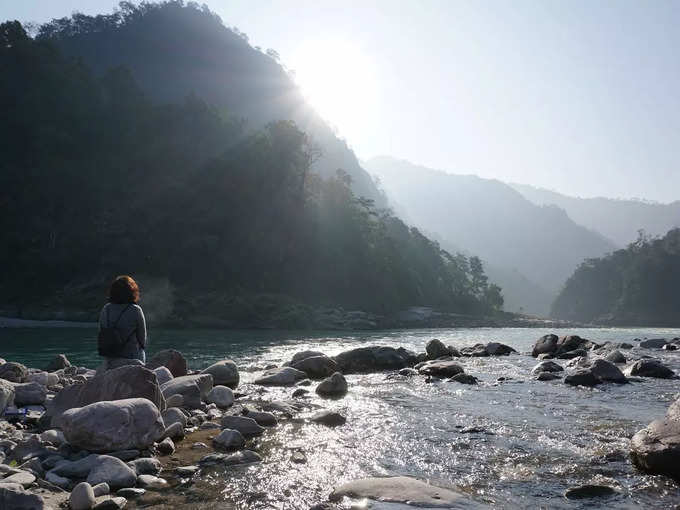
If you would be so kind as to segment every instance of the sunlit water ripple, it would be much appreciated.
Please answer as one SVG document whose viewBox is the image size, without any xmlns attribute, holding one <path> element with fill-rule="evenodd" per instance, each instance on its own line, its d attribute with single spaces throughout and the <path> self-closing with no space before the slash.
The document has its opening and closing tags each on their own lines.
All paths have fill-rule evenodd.
<svg viewBox="0 0 680 510">
<path fill-rule="evenodd" d="M 680 381 L 651 379 L 628 385 L 602 385 L 594 389 L 573 388 L 561 382 L 536 382 L 529 372 L 537 362 L 527 354 L 536 339 L 548 330 L 507 328 L 393 331 L 389 332 L 300 334 L 271 331 L 249 332 L 176 330 L 152 332 L 152 351 L 173 346 L 186 354 L 192 368 L 201 368 L 227 356 L 237 361 L 244 381 L 239 389 L 255 400 L 289 400 L 292 388 L 261 389 L 250 384 L 258 371 L 270 364 L 281 364 L 296 352 L 311 348 L 332 355 L 356 346 L 381 344 L 421 351 L 431 337 L 457 347 L 492 341 L 504 342 L 523 353 L 506 357 L 460 359 L 467 372 L 481 379 L 478 387 L 446 382 L 427 383 L 423 377 L 406 378 L 390 373 L 347 376 L 351 391 L 341 400 L 323 400 L 313 395 L 299 417 L 310 415 L 317 406 L 341 410 L 347 417 L 347 425 L 333 429 L 298 420 L 285 421 L 253 442 L 250 447 L 262 453 L 265 462 L 245 467 L 207 470 L 197 482 L 145 500 L 145 504 L 205 508 L 255 508 L 304 509 L 327 498 L 332 488 L 345 481 L 365 476 L 404 475 L 427 479 L 434 484 L 458 488 L 478 502 L 505 508 L 666 508 L 680 504 L 680 486 L 667 478 L 642 475 L 631 465 L 628 455 L 629 437 L 663 413 L 680 390 Z M 98 361 L 93 352 L 92 330 L 50 329 L 0 330 L 1 356 L 41 367 L 58 352 L 66 352 L 72 361 L 94 367 Z M 630 341 L 635 338 L 676 337 L 680 331 L 656 329 L 575 329 L 568 332 L 596 341 Z M 619 489 L 618 495 L 602 500 L 569 501 L 562 496 L 566 488 L 586 483 L 605 483 Z M 652 354 L 680 374 L 680 353 L 636 348 L 623 354 L 631 358 Z M 303 451 L 308 461 L 300 465 L 290 459 L 294 451 Z M 396 508 L 381 503 L 373 508 Z"/>
</svg>

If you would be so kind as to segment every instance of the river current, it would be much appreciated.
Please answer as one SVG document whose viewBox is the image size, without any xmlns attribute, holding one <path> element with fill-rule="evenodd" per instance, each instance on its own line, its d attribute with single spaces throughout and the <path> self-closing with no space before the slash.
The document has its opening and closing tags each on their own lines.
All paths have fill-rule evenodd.
<svg viewBox="0 0 680 510">
<path fill-rule="evenodd" d="M 349 394 L 340 400 L 321 400 L 311 390 L 307 408 L 293 420 L 283 421 L 249 446 L 262 454 L 263 463 L 242 467 L 207 470 L 196 483 L 182 485 L 137 505 L 194 508 L 251 508 L 304 509 L 326 500 L 333 488 L 346 481 L 367 476 L 405 475 L 425 479 L 436 485 L 455 488 L 469 495 L 472 501 L 500 508 L 673 508 L 680 503 L 680 485 L 666 477 L 643 475 L 632 466 L 628 454 L 630 436 L 664 413 L 680 391 L 680 380 L 649 379 L 626 385 L 603 384 L 594 389 L 574 388 L 560 381 L 538 382 L 530 374 L 537 361 L 528 355 L 537 337 L 553 331 L 538 329 L 476 329 L 414 330 L 358 333 L 197 330 L 162 330 L 150 332 L 149 355 L 165 347 L 183 351 L 192 369 L 201 369 L 218 360 L 231 357 L 240 368 L 242 383 L 239 389 L 250 400 L 290 400 L 292 388 L 260 388 L 249 383 L 265 366 L 289 360 L 296 351 L 312 349 L 331 355 L 362 345 L 388 345 L 423 352 L 426 342 L 435 337 L 457 348 L 496 340 L 514 347 L 520 354 L 505 357 L 460 358 L 466 372 L 480 379 L 476 387 L 445 381 L 428 383 L 423 376 L 407 378 L 388 373 L 348 376 Z M 58 353 L 65 353 L 74 364 L 97 367 L 94 329 L 0 329 L 0 357 L 41 368 Z M 676 329 L 570 329 L 556 334 L 576 334 L 594 341 L 633 342 L 637 338 L 672 338 L 680 335 Z M 568 500 L 563 495 L 567 488 L 588 483 L 606 484 L 617 489 L 617 494 L 604 499 Z M 318 407 L 339 410 L 348 417 L 346 426 L 328 428 L 303 420 Z M 637 348 L 622 351 L 629 360 L 652 355 L 680 374 L 680 353 Z M 374 509 L 402 507 L 374 503 Z"/>
</svg>

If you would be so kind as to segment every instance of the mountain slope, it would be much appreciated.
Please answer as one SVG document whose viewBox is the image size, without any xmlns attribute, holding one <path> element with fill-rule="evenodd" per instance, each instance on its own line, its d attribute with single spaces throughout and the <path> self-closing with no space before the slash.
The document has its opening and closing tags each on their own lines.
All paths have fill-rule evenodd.
<svg viewBox="0 0 680 510">
<path fill-rule="evenodd" d="M 664 238 L 638 241 L 605 257 L 587 260 L 575 271 L 554 303 L 551 316 L 563 319 L 621 326 L 663 326 L 674 327 L 680 325 L 680 292 L 680 229 L 670 230 Z"/>
<path fill-rule="evenodd" d="M 629 200 L 602 198 L 580 198 L 567 196 L 553 191 L 522 184 L 509 184 L 515 189 L 521 193 L 524 197 L 538 205 L 552 204 L 564 209 L 571 218 L 579 224 L 600 232 L 619 246 L 626 246 L 637 239 L 639 230 L 644 230 L 648 235 L 659 236 L 680 225 L 680 200 L 667 204 Z"/>
<path fill-rule="evenodd" d="M 584 258 L 603 255 L 616 247 L 600 235 L 574 223 L 564 211 L 554 206 L 537 206 L 507 185 L 499 181 L 483 179 L 475 176 L 449 174 L 388 157 L 378 157 L 363 163 L 370 172 L 377 175 L 389 199 L 399 204 L 406 216 L 421 228 L 436 233 L 447 241 L 477 254 L 490 264 L 511 273 L 518 272 L 549 295 L 555 295 L 567 278 Z M 510 295 L 511 289 L 505 286 L 504 295 Z"/>
<path fill-rule="evenodd" d="M 120 65 L 129 68 L 146 95 L 159 102 L 176 102 L 194 94 L 232 116 L 244 117 L 252 129 L 259 129 L 269 122 L 280 120 L 294 120 L 303 131 L 313 138 L 322 153 L 313 168 L 323 176 L 332 177 L 339 167 L 352 176 L 355 194 L 376 200 L 377 205 L 384 207 L 385 203 L 370 177 L 360 166 L 353 152 L 307 104 L 292 79 L 274 58 L 253 48 L 243 34 L 238 34 L 223 25 L 219 17 L 204 7 L 172 1 L 159 4 L 145 3 L 135 6 L 128 2 L 121 3 L 121 8 L 113 14 L 93 17 L 80 14 L 50 22 L 40 28 L 38 39 L 53 41 L 66 55 L 80 58 L 99 75 Z"/>
</svg>

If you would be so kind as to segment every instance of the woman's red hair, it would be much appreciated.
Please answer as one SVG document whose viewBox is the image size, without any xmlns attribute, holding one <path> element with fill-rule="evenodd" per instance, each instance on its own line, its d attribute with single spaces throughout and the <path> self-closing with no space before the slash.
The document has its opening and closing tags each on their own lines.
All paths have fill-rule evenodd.
<svg viewBox="0 0 680 510">
<path fill-rule="evenodd" d="M 109 299 L 111 303 L 121 304 L 130 303 L 137 303 L 139 300 L 139 294 L 140 294 L 138 285 L 133 278 L 127 275 L 122 275 L 115 278 L 110 287 L 109 294 Z"/>
</svg>

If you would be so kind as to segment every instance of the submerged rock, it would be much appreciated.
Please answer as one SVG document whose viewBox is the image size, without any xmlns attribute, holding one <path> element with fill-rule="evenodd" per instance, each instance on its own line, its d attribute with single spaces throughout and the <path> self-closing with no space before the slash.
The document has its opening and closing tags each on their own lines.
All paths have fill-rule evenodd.
<svg viewBox="0 0 680 510">
<path fill-rule="evenodd" d="M 461 493 L 448 489 L 437 487 L 416 479 L 407 477 L 390 477 L 386 478 L 366 478 L 346 483 L 335 489 L 328 498 L 332 501 L 340 501 L 343 497 L 358 498 L 365 498 L 376 501 L 407 504 L 415 506 L 434 508 L 447 508 L 462 506 L 467 498 Z"/>
<path fill-rule="evenodd" d="M 667 344 L 668 342 L 664 339 L 659 339 L 661 338 L 657 339 L 650 339 L 642 341 L 639 344 L 640 347 L 647 348 L 661 348 Z"/>
<path fill-rule="evenodd" d="M 150 446 L 164 434 L 165 427 L 158 408 L 149 400 L 140 398 L 101 402 L 69 410 L 57 417 L 57 424 L 63 431 L 65 437 L 70 444 L 76 447 L 93 452 L 104 452 L 131 449 L 144 449 Z"/>
<path fill-rule="evenodd" d="M 609 486 L 601 485 L 594 485 L 588 484 L 571 488 L 565 491 L 564 496 L 568 499 L 582 499 L 604 497 L 615 495 L 617 490 Z"/>
<path fill-rule="evenodd" d="M 563 377 L 557 373 L 553 372 L 549 372 L 543 371 L 537 374 L 536 380 L 539 381 L 548 381 L 560 379 Z"/>
<path fill-rule="evenodd" d="M 478 379 L 472 375 L 463 373 L 460 373 L 447 380 L 451 382 L 456 382 L 464 384 L 474 385 L 478 383 Z"/>
<path fill-rule="evenodd" d="M 459 374 L 464 373 L 463 367 L 458 363 L 454 361 L 430 361 L 425 363 L 417 370 L 424 375 L 430 375 L 440 377 L 452 377 Z"/>
<path fill-rule="evenodd" d="M 335 373 L 321 382 L 316 389 L 316 393 L 322 396 L 341 396 L 347 393 L 348 389 L 348 385 L 344 376 L 338 372 Z"/>
<path fill-rule="evenodd" d="M 259 378 L 255 379 L 254 384 L 262 385 L 281 386 L 292 386 L 298 381 L 305 379 L 307 377 L 305 373 L 292 367 L 281 367 L 264 372 Z"/>
<path fill-rule="evenodd" d="M 323 410 L 316 413 L 310 418 L 311 421 L 317 423 L 333 427 L 342 425 L 346 423 L 346 417 L 337 412 L 327 410 Z"/>
</svg>

